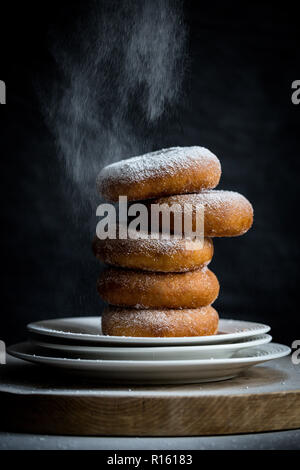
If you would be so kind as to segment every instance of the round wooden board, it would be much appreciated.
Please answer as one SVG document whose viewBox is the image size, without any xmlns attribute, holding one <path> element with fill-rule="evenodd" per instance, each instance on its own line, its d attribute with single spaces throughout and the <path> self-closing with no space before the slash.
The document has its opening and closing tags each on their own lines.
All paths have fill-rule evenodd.
<svg viewBox="0 0 300 470">
<path fill-rule="evenodd" d="M 247 433 L 300 428 L 300 366 L 293 365 L 290 356 L 285 358 L 251 368 L 237 378 L 227 381 L 203 384 L 164 386 L 114 386 L 99 384 L 100 382 L 63 375 L 59 376 L 55 370 L 41 367 L 8 357 L 8 364 L 0 366 L 0 427 L 2 431 L 37 433 L 41 434 L 123 436 L 194 436 Z"/>
</svg>

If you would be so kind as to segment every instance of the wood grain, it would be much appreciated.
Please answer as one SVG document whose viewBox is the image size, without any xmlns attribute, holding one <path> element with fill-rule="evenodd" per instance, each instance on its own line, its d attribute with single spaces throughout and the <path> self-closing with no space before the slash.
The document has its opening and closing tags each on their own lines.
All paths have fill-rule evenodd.
<svg viewBox="0 0 300 470">
<path fill-rule="evenodd" d="M 198 384 L 183 386 L 141 386 L 137 387 L 89 385 L 74 390 L 74 382 L 68 390 L 60 389 L 61 383 L 55 384 L 47 389 L 42 375 L 40 379 L 42 385 L 40 389 L 35 386 L 30 389 L 30 374 L 35 374 L 35 380 L 40 367 L 26 365 L 26 381 L 19 373 L 20 389 L 14 374 L 0 378 L 0 404 L 1 430 L 6 431 L 38 433 L 45 434 L 127 436 L 191 436 L 245 433 L 300 428 L 300 384 L 299 366 L 292 366 L 290 356 L 267 366 L 258 366 L 251 369 L 237 379 L 213 384 Z"/>
</svg>

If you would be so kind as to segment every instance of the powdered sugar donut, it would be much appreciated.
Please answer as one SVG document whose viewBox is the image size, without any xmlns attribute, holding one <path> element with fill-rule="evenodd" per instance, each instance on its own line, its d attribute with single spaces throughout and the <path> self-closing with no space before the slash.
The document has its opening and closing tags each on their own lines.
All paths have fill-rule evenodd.
<svg viewBox="0 0 300 470">
<path fill-rule="evenodd" d="M 221 167 L 218 158 L 206 148 L 195 146 L 191 147 L 181 147 L 165 149 L 139 156 L 138 156 L 109 165 L 102 169 L 98 176 L 97 183 L 98 190 L 104 199 L 111 201 L 117 201 L 119 196 L 127 196 L 128 199 L 133 201 L 169 195 L 196 192 L 202 190 L 216 187 L 219 182 L 221 174 Z"/>
<path fill-rule="evenodd" d="M 218 314 L 214 308 L 210 306 L 206 306 L 198 309 L 166 310 L 142 310 L 115 308 L 111 307 L 102 313 L 102 331 L 104 335 L 144 337 L 178 337 L 201 336 L 212 335 L 217 333 L 219 319 Z"/>
<path fill-rule="evenodd" d="M 118 239 L 110 239 L 102 240 L 95 238 L 93 244 L 93 250 L 96 257 L 105 263 L 126 268 L 135 269 L 158 272 L 181 272 L 198 269 L 206 265 L 211 261 L 213 254 L 213 244 L 210 238 L 205 238 L 202 244 L 195 239 L 188 242 L 189 246 L 187 247 L 185 239 L 176 239 L 172 237 L 168 240 L 158 239 L 159 240 L 151 239 L 150 236 L 146 239 L 128 239 L 124 240 Z"/>
<path fill-rule="evenodd" d="M 196 308 L 208 305 L 214 302 L 218 295 L 219 291 L 219 283 L 216 277 L 207 267 L 199 270 L 181 273 L 157 273 L 129 270 L 118 268 L 110 268 L 106 269 L 102 272 L 97 284 L 98 292 L 103 299 L 110 304 L 117 306 L 140 308 L 172 308 L 176 309 L 185 308 Z"/>
<path fill-rule="evenodd" d="M 242 235 L 248 231 L 251 227 L 253 222 L 253 209 L 251 203 L 243 196 L 237 192 L 218 190 L 209 190 L 196 194 L 178 195 L 160 198 L 150 202 L 153 204 L 166 204 L 169 206 L 176 204 L 183 209 L 185 204 L 193 205 L 193 210 L 192 229 L 196 230 L 195 208 L 202 206 L 204 209 L 204 233 L 206 237 L 232 237 Z M 171 213 L 171 230 L 174 230 L 174 219 Z"/>
</svg>

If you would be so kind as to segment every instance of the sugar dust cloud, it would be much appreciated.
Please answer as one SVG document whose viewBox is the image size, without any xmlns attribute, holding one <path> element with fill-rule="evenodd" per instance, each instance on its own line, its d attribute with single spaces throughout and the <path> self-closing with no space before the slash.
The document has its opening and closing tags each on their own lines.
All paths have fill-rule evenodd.
<svg viewBox="0 0 300 470">
<path fill-rule="evenodd" d="M 182 100 L 182 91 L 186 65 L 187 38 L 182 1 L 172 0 L 93 0 L 82 3 L 82 13 L 75 19 L 70 18 L 61 29 L 65 32 L 53 31 L 50 43 L 55 65 L 55 80 L 50 79 L 46 92 L 41 94 L 46 121 L 57 145 L 57 155 L 60 161 L 61 177 L 57 183 L 64 197 L 66 218 L 65 225 L 57 236 L 66 240 L 63 263 L 72 263 L 72 273 L 66 281 L 64 274 L 57 273 L 63 280 L 65 315 L 98 314 L 102 307 L 95 286 L 101 267 L 92 254 L 91 244 L 97 225 L 96 208 L 101 201 L 96 189 L 96 179 L 99 172 L 105 165 L 127 157 L 157 149 L 161 146 L 172 146 L 173 142 L 159 141 L 159 135 L 168 135 L 169 123 L 174 117 Z"/>
<path fill-rule="evenodd" d="M 183 19 L 182 3 L 174 0 L 146 0 L 118 1 L 111 0 L 87 2 L 86 17 L 74 23 L 74 29 L 69 38 L 57 41 L 52 50 L 61 74 L 60 83 L 55 85 L 51 91 L 51 99 L 45 107 L 50 130 L 54 133 L 60 159 L 73 196 L 78 198 L 73 208 L 82 218 L 82 210 L 94 215 L 99 199 L 96 193 L 95 182 L 98 173 L 104 165 L 124 158 L 155 149 L 155 134 L 157 127 L 163 125 L 180 98 L 186 60 L 186 31 Z"/>
</svg>

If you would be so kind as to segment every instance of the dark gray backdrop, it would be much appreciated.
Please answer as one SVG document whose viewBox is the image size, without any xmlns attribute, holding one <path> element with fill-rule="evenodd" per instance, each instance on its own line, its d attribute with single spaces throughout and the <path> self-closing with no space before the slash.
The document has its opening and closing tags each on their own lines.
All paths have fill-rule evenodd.
<svg viewBox="0 0 300 470">
<path fill-rule="evenodd" d="M 275 2 L 250 2 L 247 6 L 230 2 L 193 2 L 185 1 L 185 20 L 189 28 L 188 65 L 183 97 L 175 114 L 158 126 L 155 147 L 179 145 L 203 145 L 215 152 L 221 160 L 223 171 L 220 188 L 240 191 L 253 203 L 255 214 L 254 228 L 242 238 L 215 240 L 215 255 L 211 267 L 218 277 L 221 285 L 220 296 L 215 305 L 221 316 L 270 323 L 274 339 L 288 343 L 299 337 L 298 287 L 299 239 L 298 233 L 299 205 L 298 195 L 300 106 L 291 103 L 291 82 L 300 78 L 298 46 L 299 42 L 297 18 L 291 5 L 275 6 Z M 72 20 L 84 7 L 85 2 L 46 2 L 12 2 L 4 8 L 1 33 L 0 79 L 6 80 L 8 105 L 0 107 L 0 140 L 2 175 L 1 189 L 2 209 L 1 321 L 0 338 L 10 343 L 24 338 L 26 322 L 63 316 L 100 314 L 102 305 L 95 291 L 95 283 L 100 267 L 91 254 L 90 241 L 93 235 L 84 216 L 78 225 L 70 208 L 70 196 L 62 169 L 57 159 L 54 139 L 43 121 L 36 89 L 39 79 L 50 85 L 55 66 L 49 51 L 48 29 L 60 31 L 72 24 Z"/>
</svg>

